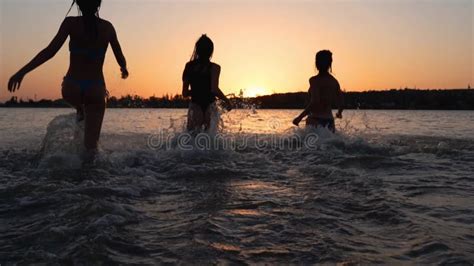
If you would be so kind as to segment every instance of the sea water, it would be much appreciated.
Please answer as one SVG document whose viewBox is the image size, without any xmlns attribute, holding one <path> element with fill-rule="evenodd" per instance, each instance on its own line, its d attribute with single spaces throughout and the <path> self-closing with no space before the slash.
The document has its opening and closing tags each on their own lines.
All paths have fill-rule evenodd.
<svg viewBox="0 0 474 266">
<path fill-rule="evenodd" d="M 337 121 L 338 135 L 323 129 L 296 128 L 290 124 L 299 110 L 237 110 L 222 114 L 210 134 L 190 134 L 185 133 L 186 109 L 110 109 L 106 112 L 98 157 L 93 165 L 83 166 L 81 161 L 83 125 L 74 122 L 74 115 L 70 109 L 0 109 L 0 264 L 138 264 L 181 263 L 185 264 L 276 263 L 310 264 L 315 263 L 461 264 L 472 265 L 474 259 L 474 111 L 345 111 L 343 119 Z"/>
</svg>

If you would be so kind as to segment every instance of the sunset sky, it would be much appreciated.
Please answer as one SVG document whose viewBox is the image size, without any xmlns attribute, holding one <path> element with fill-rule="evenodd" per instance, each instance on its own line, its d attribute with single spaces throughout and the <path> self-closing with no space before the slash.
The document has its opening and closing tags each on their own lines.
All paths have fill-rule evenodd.
<svg viewBox="0 0 474 266">
<path fill-rule="evenodd" d="M 220 87 L 227 94 L 244 89 L 245 95 L 250 96 L 283 92 L 304 91 L 308 90 L 308 79 L 315 74 L 314 57 L 317 50 L 330 49 L 334 55 L 333 72 L 345 90 L 351 91 L 407 87 L 428 88 L 464 88 L 474 83 L 473 19 L 474 9 L 472 0 L 415 1 L 401 0 L 396 1 L 386 0 L 306 1 L 292 0 L 266 1 L 220 0 L 206 1 L 104 0 L 100 15 L 115 25 L 129 66 L 130 78 L 124 82 L 119 76 L 119 69 L 109 48 L 105 69 L 108 89 L 112 95 L 136 94 L 145 96 L 181 93 L 181 73 L 192 52 L 194 43 L 202 33 L 206 33 L 215 43 L 214 61 L 222 66 Z M 57 31 L 72 1 L 64 0 L 0 0 L 1 34 L 0 57 L 0 102 L 13 96 L 6 89 L 8 78 L 48 44 Z M 24 98 L 59 98 L 61 81 L 68 67 L 68 50 L 65 44 L 56 57 L 26 77 L 19 92 L 13 95 Z M 69 15 L 78 15 L 75 7 Z"/>
</svg>

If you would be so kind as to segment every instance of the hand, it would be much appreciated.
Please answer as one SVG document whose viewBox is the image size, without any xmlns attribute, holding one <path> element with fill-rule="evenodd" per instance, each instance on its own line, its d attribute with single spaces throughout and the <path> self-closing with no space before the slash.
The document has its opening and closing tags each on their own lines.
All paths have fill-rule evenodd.
<svg viewBox="0 0 474 266">
<path fill-rule="evenodd" d="M 127 69 L 128 68 L 121 68 L 121 75 L 122 79 L 127 79 L 129 75 L 129 73 Z"/>
<path fill-rule="evenodd" d="M 11 77 L 8 83 L 8 90 L 13 93 L 15 90 L 19 90 L 20 87 L 24 76 L 22 73 L 19 72 L 17 73 Z"/>
<path fill-rule="evenodd" d="M 342 111 L 338 111 L 336 114 L 336 118 L 341 119 L 342 119 Z"/>
<path fill-rule="evenodd" d="M 296 126 L 299 126 L 300 121 L 301 123 L 302 118 L 300 117 L 298 117 L 293 120 L 293 124 Z"/>
</svg>

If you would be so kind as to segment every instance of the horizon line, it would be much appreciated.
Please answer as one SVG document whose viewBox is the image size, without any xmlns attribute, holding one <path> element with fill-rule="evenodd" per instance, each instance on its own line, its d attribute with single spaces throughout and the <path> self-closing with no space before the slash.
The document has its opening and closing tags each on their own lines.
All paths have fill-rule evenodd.
<svg viewBox="0 0 474 266">
<path fill-rule="evenodd" d="M 373 92 L 396 91 L 412 90 L 421 91 L 443 91 L 466 90 L 470 90 L 474 91 L 474 89 L 469 86 L 465 88 L 411 88 L 407 87 L 403 88 L 376 89 L 372 89 L 360 91 L 347 91 L 343 90 L 344 93 L 369 93 Z M 126 94 L 118 96 L 113 95 L 106 98 L 109 99 L 113 97 L 118 98 L 129 97 L 135 97 L 137 96 L 144 99 L 150 99 L 151 97 L 162 98 L 168 97 L 173 98 L 181 95 L 180 93 L 172 94 L 165 93 L 160 96 L 152 95 L 147 97 L 137 94 L 133 94 L 129 93 L 131 94 Z M 269 94 L 261 95 L 257 95 L 253 97 L 241 97 L 237 95 L 239 94 L 231 93 L 226 95 L 232 98 L 238 98 L 251 99 L 268 96 L 285 94 L 308 93 L 304 91 L 291 91 L 289 92 L 281 92 Z M 17 96 L 13 95 L 3 102 L 0 100 L 0 104 L 4 104 L 10 100 L 14 97 L 18 100 L 23 100 L 23 97 L 18 98 Z M 62 97 L 54 99 L 48 98 L 43 98 L 39 99 L 39 101 L 46 100 L 53 101 L 62 100 Z M 32 100 L 37 101 L 36 96 L 35 99 L 28 97 L 26 99 L 27 101 Z"/>
</svg>

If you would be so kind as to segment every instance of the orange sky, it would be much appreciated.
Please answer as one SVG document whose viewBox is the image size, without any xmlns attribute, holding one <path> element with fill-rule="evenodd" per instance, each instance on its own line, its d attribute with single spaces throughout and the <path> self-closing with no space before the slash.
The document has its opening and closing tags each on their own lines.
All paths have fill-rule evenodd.
<svg viewBox="0 0 474 266">
<path fill-rule="evenodd" d="M 243 88 L 247 96 L 277 92 L 307 91 L 309 77 L 314 75 L 314 54 L 321 49 L 330 49 L 334 54 L 334 73 L 345 90 L 360 90 L 397 88 L 405 86 L 423 88 L 461 88 L 473 83 L 473 2 L 468 0 L 462 1 L 363 1 L 269 1 L 202 1 L 104 0 L 101 12 L 102 17 L 109 20 L 115 25 L 129 64 L 130 78 L 124 81 L 119 78 L 119 71 L 110 49 L 107 56 L 105 70 L 108 88 L 112 95 L 138 94 L 144 96 L 181 93 L 181 71 L 192 52 L 194 43 L 201 33 L 207 33 L 215 43 L 214 61 L 222 65 L 221 88 L 226 93 L 237 93 Z M 47 45 L 56 32 L 71 1 L 53 0 L 1 0 L 0 101 L 13 96 L 5 90 L 8 78 L 43 48 Z M 68 67 L 68 53 L 66 44 L 55 58 L 27 76 L 21 89 L 14 95 L 24 98 L 60 98 L 60 82 Z M 77 14 L 74 8 L 71 15 Z"/>
</svg>

